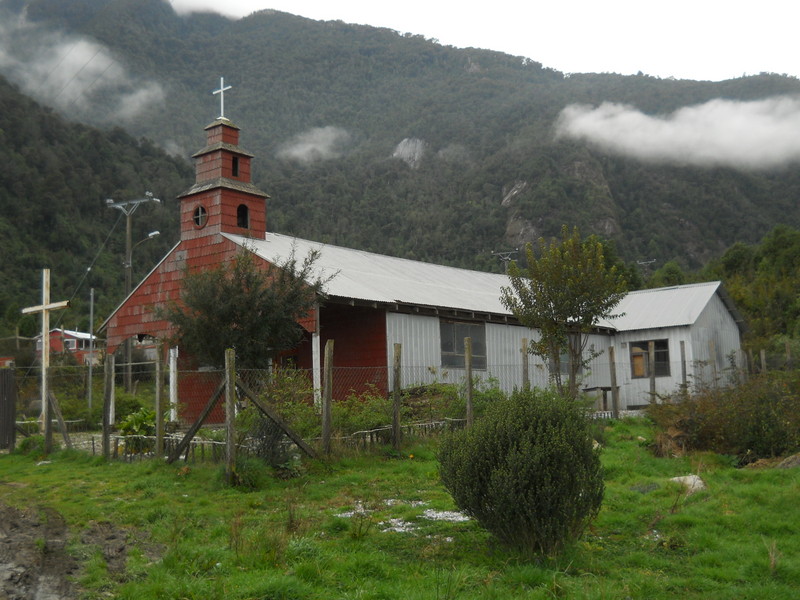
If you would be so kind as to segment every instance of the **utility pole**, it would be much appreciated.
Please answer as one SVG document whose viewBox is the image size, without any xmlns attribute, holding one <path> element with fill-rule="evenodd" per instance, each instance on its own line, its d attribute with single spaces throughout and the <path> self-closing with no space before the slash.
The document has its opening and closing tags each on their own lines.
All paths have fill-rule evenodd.
<svg viewBox="0 0 800 600">
<path fill-rule="evenodd" d="M 497 256 L 504 265 L 504 273 L 508 275 L 508 266 L 514 255 L 518 254 L 518 247 L 513 250 L 509 251 L 502 251 L 498 252 L 494 251 L 490 252 L 493 256 Z"/>
<path fill-rule="evenodd" d="M 147 191 L 144 198 L 121 201 L 116 201 L 112 199 L 106 199 L 107 206 L 118 209 L 126 215 L 126 248 L 124 265 L 125 269 L 125 299 L 129 296 L 132 290 L 132 252 L 134 247 L 132 243 L 132 216 L 140 204 L 151 202 L 161 203 L 160 199 L 154 197 L 152 193 Z M 132 389 L 132 371 L 131 367 L 132 355 L 132 345 L 131 338 L 127 337 L 124 343 L 125 360 L 124 381 L 125 390 L 130 393 Z M 141 242 L 156 236 L 160 233 L 156 231 L 151 233 Z"/>
</svg>

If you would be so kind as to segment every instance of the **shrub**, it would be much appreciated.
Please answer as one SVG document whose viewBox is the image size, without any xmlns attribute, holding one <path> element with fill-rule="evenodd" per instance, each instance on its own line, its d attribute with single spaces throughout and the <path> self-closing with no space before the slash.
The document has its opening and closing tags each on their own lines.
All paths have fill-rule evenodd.
<svg viewBox="0 0 800 600">
<path fill-rule="evenodd" d="M 46 455 L 45 450 L 45 438 L 41 435 L 31 435 L 33 436 L 24 437 L 19 443 L 16 449 L 18 453 L 35 457 L 37 459 Z M 57 442 L 53 440 L 52 447 L 54 451 L 58 450 L 59 446 Z"/>
<path fill-rule="evenodd" d="M 392 424 L 392 414 L 393 404 L 391 399 L 386 397 L 373 387 L 370 391 L 359 394 L 351 393 L 344 400 L 333 401 L 331 409 L 332 428 L 341 435 L 349 435 L 359 431 L 366 431 L 386 426 Z"/>
<path fill-rule="evenodd" d="M 137 411 L 129 414 L 119 422 L 119 431 L 121 435 L 126 436 L 126 446 L 131 452 L 138 453 L 150 450 L 153 444 L 151 439 L 146 439 L 155 435 L 156 425 L 156 415 L 154 411 L 146 408 L 142 408 Z"/>
<path fill-rule="evenodd" d="M 456 504 L 466 514 L 473 517 L 503 543 L 528 554 L 547 554 L 559 551 L 567 543 L 577 538 L 600 510 L 604 489 L 599 450 L 594 448 L 585 411 L 581 406 L 550 391 L 535 390 L 514 393 L 511 397 L 488 406 L 484 417 L 476 421 L 471 429 L 456 432 L 444 437 L 439 453 L 440 475 Z"/>
<path fill-rule="evenodd" d="M 259 387 L 261 400 L 277 411 L 286 424 L 302 437 L 311 438 L 320 436 L 321 426 L 320 417 L 314 403 L 314 391 L 309 372 L 289 367 L 282 367 L 271 371 L 266 381 L 255 387 Z"/>
<path fill-rule="evenodd" d="M 671 438 L 678 438 L 685 449 L 706 450 L 737 456 L 741 465 L 763 458 L 777 456 L 795 451 L 800 447 L 800 372 L 771 372 L 754 378 L 736 387 L 699 389 L 690 395 L 675 395 L 649 407 L 648 413 L 658 427 L 668 433 Z"/>
<path fill-rule="evenodd" d="M 265 463 L 256 457 L 237 457 L 233 475 L 232 486 L 243 491 L 255 491 L 263 488 L 267 480 L 267 471 Z M 227 485 L 225 470 L 225 466 L 219 466 L 217 473 L 218 483 L 223 486 Z"/>
</svg>

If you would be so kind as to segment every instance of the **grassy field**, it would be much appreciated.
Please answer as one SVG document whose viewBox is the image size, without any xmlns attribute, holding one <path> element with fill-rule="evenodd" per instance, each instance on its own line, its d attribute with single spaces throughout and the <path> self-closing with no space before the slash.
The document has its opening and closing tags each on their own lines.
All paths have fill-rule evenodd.
<svg viewBox="0 0 800 600">
<path fill-rule="evenodd" d="M 401 455 L 379 450 L 324 462 L 304 462 L 297 477 L 281 480 L 265 470 L 263 485 L 257 492 L 223 488 L 219 466 L 202 464 L 108 463 L 73 453 L 56 453 L 43 465 L 38 456 L 0 455 L 0 502 L 16 508 L 49 507 L 62 515 L 70 533 L 67 550 L 82 566 L 75 577 L 86 598 L 306 599 L 351 598 L 373 599 L 654 598 L 787 599 L 800 597 L 800 528 L 800 469 L 734 469 L 729 458 L 708 453 L 678 458 L 654 458 L 646 447 L 654 433 L 645 420 L 628 420 L 607 425 L 604 432 L 605 501 L 600 516 L 582 539 L 561 556 L 528 561 L 498 546 L 474 521 L 459 519 L 451 499 L 438 480 L 435 441 L 408 444 Z M 124 567 L 113 563 L 105 550 L 82 534 L 100 524 L 117 531 L 124 541 Z M 698 473 L 709 488 L 688 496 L 670 477 Z"/>
</svg>

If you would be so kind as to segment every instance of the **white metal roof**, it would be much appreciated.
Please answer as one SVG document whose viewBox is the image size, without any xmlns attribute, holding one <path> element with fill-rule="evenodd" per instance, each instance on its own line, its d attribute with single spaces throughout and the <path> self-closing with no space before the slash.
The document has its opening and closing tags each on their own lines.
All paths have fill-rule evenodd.
<svg viewBox="0 0 800 600">
<path fill-rule="evenodd" d="M 615 308 L 613 312 L 622 316 L 605 322 L 618 331 L 627 331 L 692 325 L 721 286 L 720 281 L 710 282 L 634 291 L 627 294 Z"/>
<path fill-rule="evenodd" d="M 300 261 L 312 250 L 318 250 L 317 274 L 324 278 L 336 274 L 324 290 L 330 296 L 380 303 L 392 303 L 452 309 L 487 314 L 512 315 L 500 302 L 502 287 L 510 284 L 507 276 L 421 262 L 335 246 L 269 232 L 263 241 L 229 234 L 222 234 L 232 241 L 249 249 L 270 263 L 280 263 L 294 253 Z M 600 322 L 598 326 L 623 331 L 692 325 L 721 285 L 719 281 L 629 292 L 613 311 L 621 317 Z"/>
<path fill-rule="evenodd" d="M 318 274 L 324 277 L 336 274 L 325 288 L 326 295 L 373 302 L 407 304 L 493 314 L 510 314 L 500 303 L 501 287 L 510 283 L 505 275 L 480 272 L 399 258 L 335 246 L 269 232 L 263 241 L 229 234 L 222 235 L 247 248 L 271 263 L 278 263 L 290 256 L 293 251 L 300 262 L 312 250 L 320 250 L 320 256 L 316 264 Z"/>
<path fill-rule="evenodd" d="M 99 338 L 96 336 L 92 336 L 89 332 L 84 332 L 59 328 L 54 328 L 50 330 L 50 334 L 57 333 L 74 338 L 79 339 L 89 340 L 93 338 L 96 340 Z M 33 339 L 41 339 L 41 334 L 39 334 Z"/>
</svg>

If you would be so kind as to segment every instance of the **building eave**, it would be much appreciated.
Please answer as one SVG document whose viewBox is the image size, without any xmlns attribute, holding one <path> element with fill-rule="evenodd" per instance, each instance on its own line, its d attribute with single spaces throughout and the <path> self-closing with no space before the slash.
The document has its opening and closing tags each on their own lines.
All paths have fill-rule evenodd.
<svg viewBox="0 0 800 600">
<path fill-rule="evenodd" d="M 268 194 L 250 183 L 246 183 L 227 178 L 222 177 L 208 180 L 196 183 L 190 188 L 178 196 L 178 198 L 183 198 L 217 188 L 225 188 L 268 199 L 270 198 Z"/>
</svg>

